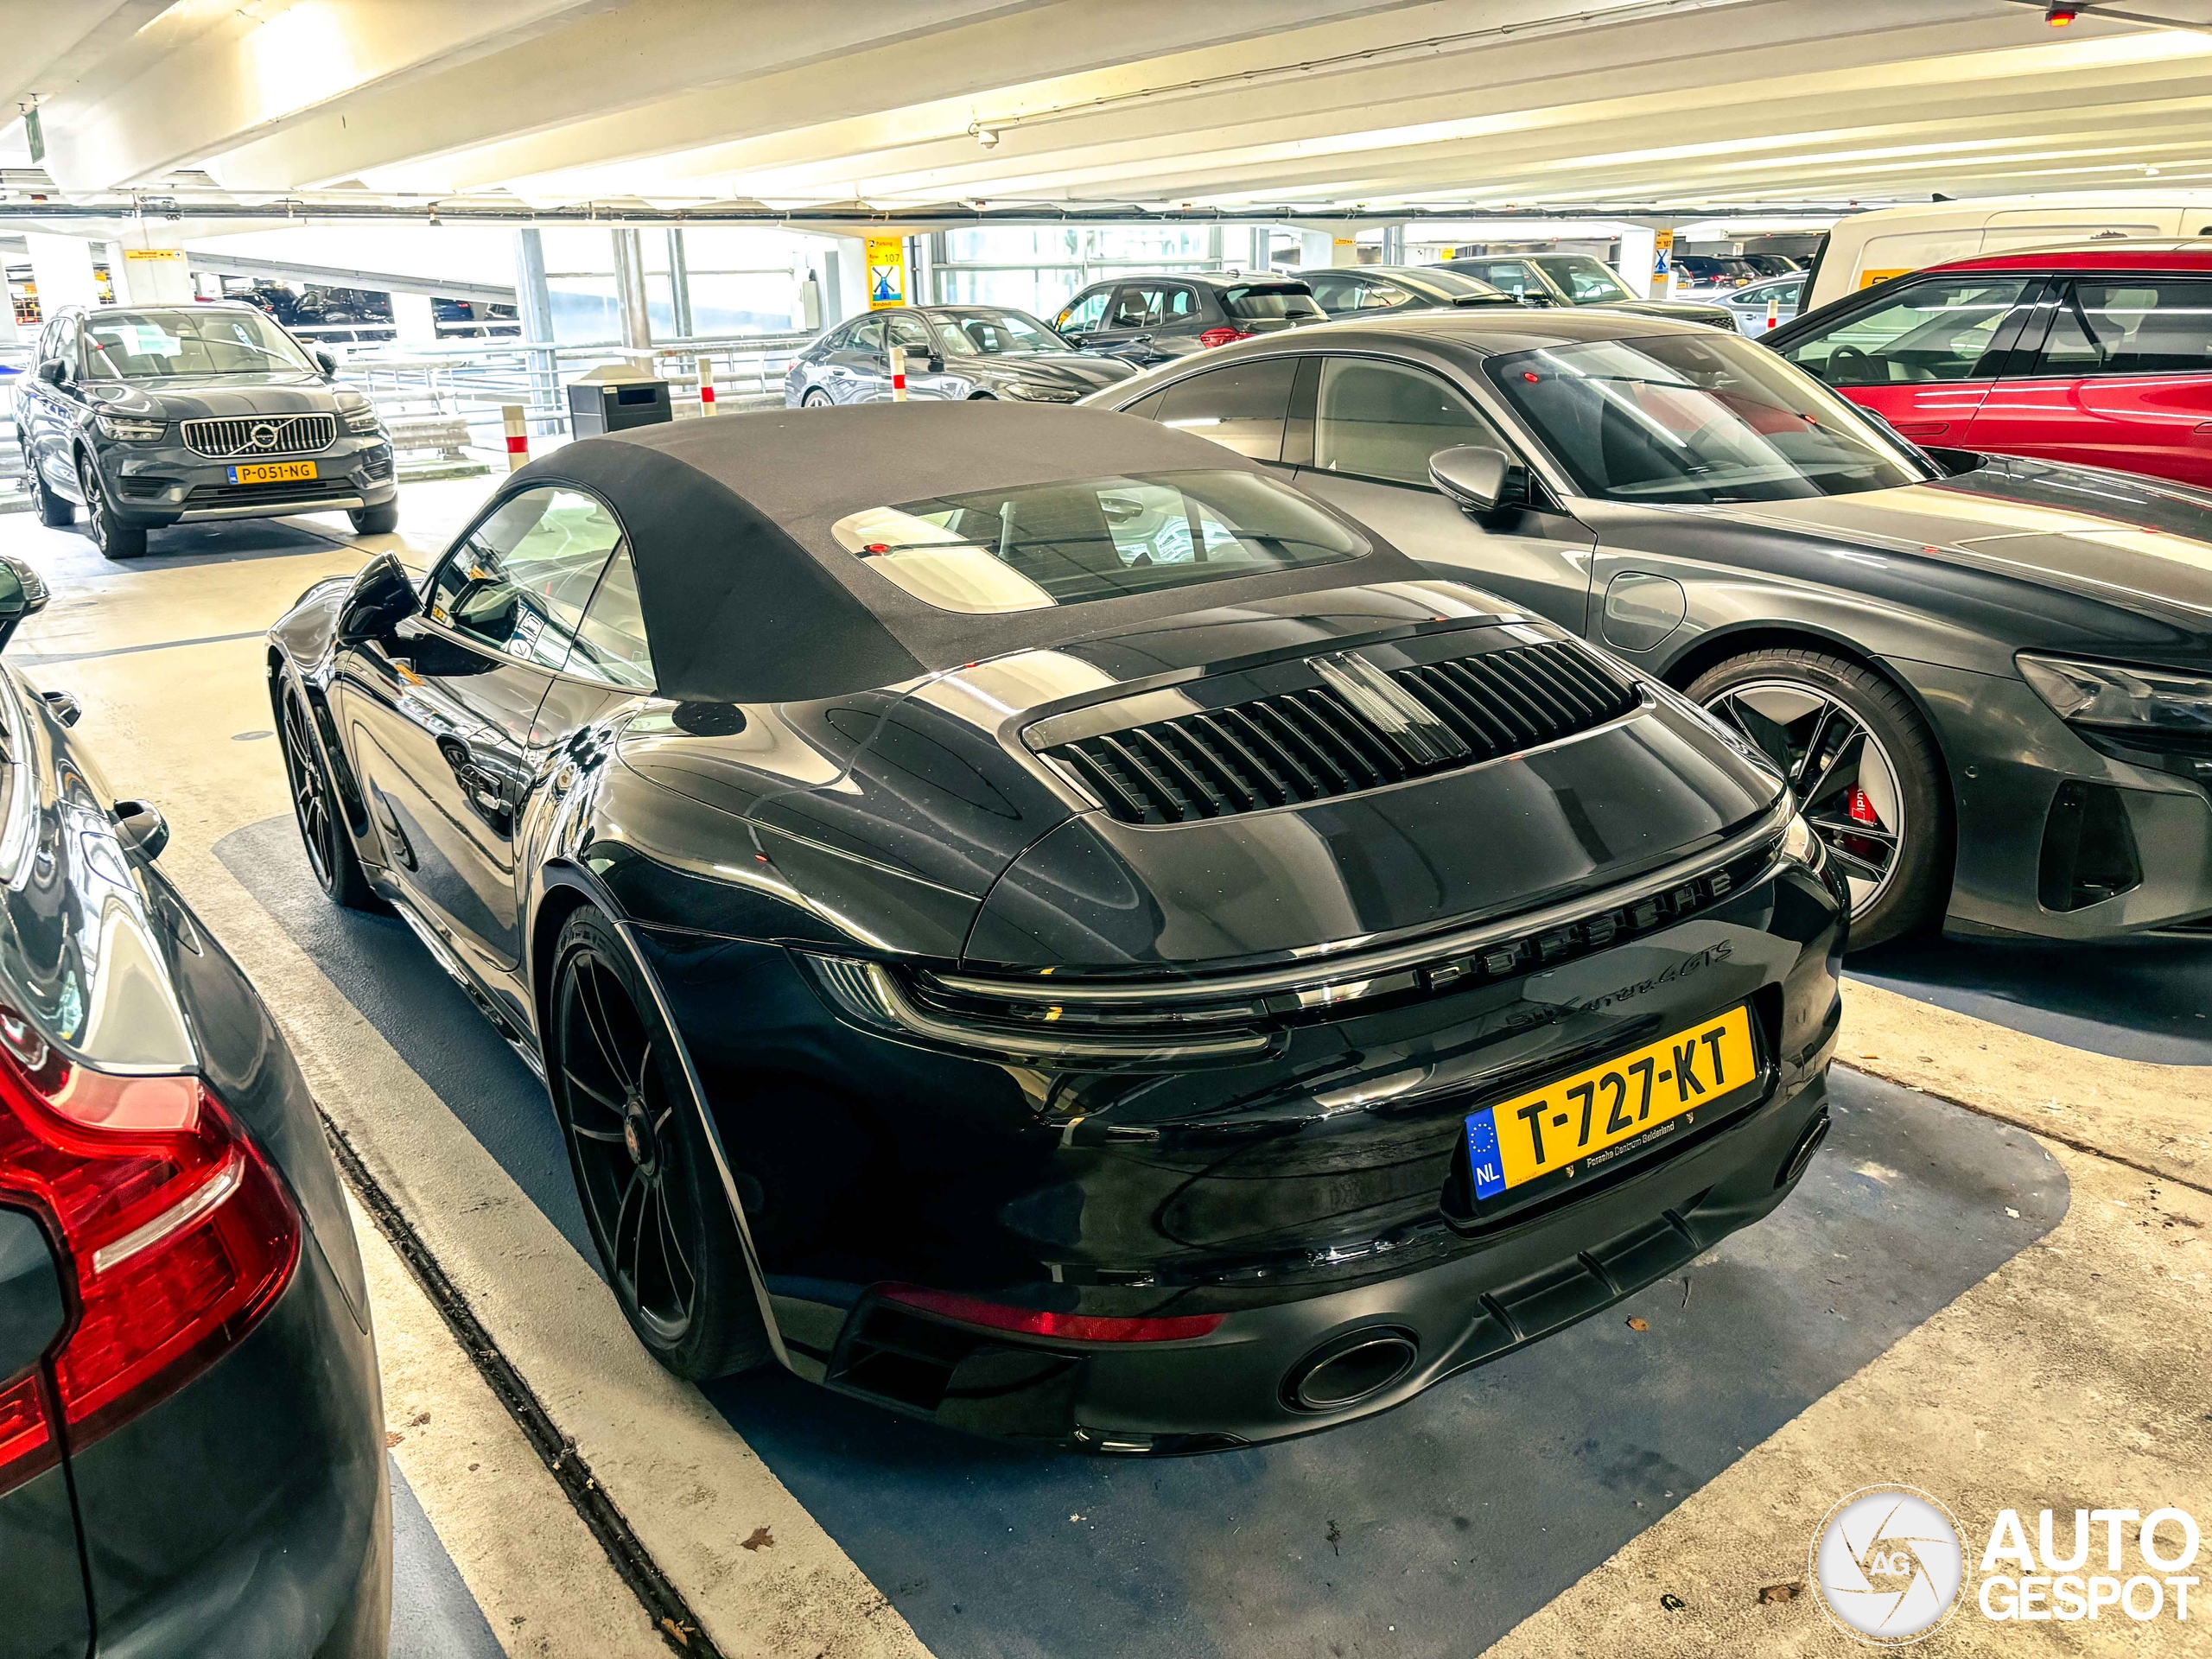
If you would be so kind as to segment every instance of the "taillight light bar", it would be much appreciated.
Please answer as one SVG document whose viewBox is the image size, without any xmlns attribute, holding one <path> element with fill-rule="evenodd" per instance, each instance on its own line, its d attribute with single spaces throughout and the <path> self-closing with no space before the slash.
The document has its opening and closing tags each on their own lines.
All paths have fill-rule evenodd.
<svg viewBox="0 0 2212 1659">
<path fill-rule="evenodd" d="M 1214 348 L 1255 337 L 1251 333 L 1231 327 L 1217 327 L 1204 330 L 1198 337 L 1198 344 L 1203 348 Z"/>
<path fill-rule="evenodd" d="M 0 1009 L 0 1192 L 38 1213 L 61 1261 L 73 1306 L 63 1339 L 50 1355 L 57 1425 L 39 1385 L 41 1371 L 0 1387 L 0 1492 L 22 1482 L 54 1461 L 60 1437 L 79 1450 L 185 1385 L 232 1348 L 272 1306 L 297 1266 L 301 1219 L 275 1170 L 203 1082 L 193 1075 L 124 1076 L 101 1071 L 61 1057 L 13 1011 Z"/>
<path fill-rule="evenodd" d="M 957 1294 L 905 1284 L 880 1286 L 878 1294 L 885 1299 L 966 1324 L 1034 1336 L 1084 1342 L 1124 1343 L 1184 1340 L 1211 1335 L 1224 1320 L 1224 1313 L 1128 1318 L 1059 1313 L 1001 1305 Z"/>
</svg>

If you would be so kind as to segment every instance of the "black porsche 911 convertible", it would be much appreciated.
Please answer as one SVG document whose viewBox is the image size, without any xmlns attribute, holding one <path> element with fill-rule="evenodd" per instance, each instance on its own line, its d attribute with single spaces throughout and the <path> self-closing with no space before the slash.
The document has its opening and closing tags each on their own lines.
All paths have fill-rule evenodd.
<svg viewBox="0 0 2212 1659">
<path fill-rule="evenodd" d="M 270 683 L 309 861 L 340 904 L 391 903 L 547 1081 L 608 1279 L 640 1338 L 673 1371 L 701 1379 L 773 1358 L 809 1380 L 945 1423 L 1104 1452 L 1165 1453 L 1262 1441 L 1369 1414 L 1614 1302 L 1781 1203 L 1826 1132 L 1825 1072 L 1838 1024 L 1841 885 L 1769 761 L 1675 693 L 1488 594 L 1435 579 L 1330 508 L 1205 439 L 1105 411 L 955 404 L 752 415 L 580 441 L 516 474 L 419 587 L 391 556 L 310 590 L 270 633 Z"/>
</svg>

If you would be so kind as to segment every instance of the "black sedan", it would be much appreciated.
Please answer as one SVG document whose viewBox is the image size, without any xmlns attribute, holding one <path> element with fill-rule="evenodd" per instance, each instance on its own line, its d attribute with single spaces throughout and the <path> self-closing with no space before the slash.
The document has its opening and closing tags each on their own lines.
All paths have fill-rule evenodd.
<svg viewBox="0 0 2212 1659">
<path fill-rule="evenodd" d="M 1590 311 L 1453 312 L 1333 325 L 1210 355 L 1204 373 L 1160 372 L 1106 394 L 1113 404 L 1217 437 L 1385 535 L 1431 570 L 1474 581 L 1605 647 L 1709 707 L 1783 766 L 1851 886 L 1853 945 L 1875 943 L 1940 918 L 1959 934 L 2086 940 L 2212 927 L 2212 493 L 2097 470 L 1916 447 L 1752 341 L 1654 320 Z"/>
<path fill-rule="evenodd" d="M 159 871 L 164 823 L 144 802 L 114 800 L 73 731 L 77 705 L 0 668 L 0 724 L 8 764 L 0 805 L 0 1651 L 44 1659 L 103 1653 L 374 1659 L 386 1651 L 391 1586 L 390 1500 L 378 1376 L 362 1264 L 318 1114 L 282 1037 L 253 989 Z M 0 559 L 0 644 L 45 596 L 35 573 Z"/>
<path fill-rule="evenodd" d="M 1042 322 L 1025 313 L 1003 308 L 955 306 L 922 308 L 887 308 L 833 328 L 797 356 L 786 378 L 785 404 L 794 408 L 890 401 L 894 394 L 889 347 L 902 346 L 908 395 L 914 400 L 1007 399 L 1020 402 L 1067 403 L 1130 376 L 1135 369 L 1119 359 L 1077 351 Z"/>
<path fill-rule="evenodd" d="M 1306 270 L 1302 275 L 1317 303 L 1332 318 L 1446 308 L 1520 304 L 1521 299 L 1465 274 L 1440 266 L 1370 266 Z"/>
<path fill-rule="evenodd" d="M 341 903 L 388 899 L 546 1077 L 608 1280 L 641 1341 L 679 1375 L 703 1378 L 772 1358 L 806 1379 L 943 1422 L 1109 1453 L 1190 1451 L 1295 1434 L 1371 1412 L 1608 1305 L 1781 1203 L 1823 1132 L 1843 915 L 1818 844 L 1767 761 L 1673 693 L 1495 597 L 1441 581 L 1268 472 L 1198 438 L 1113 414 L 968 404 L 760 414 L 579 442 L 515 474 L 418 589 L 390 557 L 312 589 L 270 633 L 270 680 L 311 859 Z"/>
<path fill-rule="evenodd" d="M 1709 301 L 1645 297 L 1635 292 L 1612 268 L 1588 254 L 1537 254 L 1459 257 L 1442 262 L 1438 269 L 1473 277 L 1496 287 L 1529 307 L 1592 307 L 1696 323 L 1733 332 L 1735 318 L 1720 304 Z"/>
</svg>

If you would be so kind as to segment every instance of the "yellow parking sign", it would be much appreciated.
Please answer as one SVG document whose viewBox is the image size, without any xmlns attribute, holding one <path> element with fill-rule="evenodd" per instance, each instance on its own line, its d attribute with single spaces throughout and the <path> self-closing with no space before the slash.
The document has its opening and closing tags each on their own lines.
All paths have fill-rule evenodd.
<svg viewBox="0 0 2212 1659">
<path fill-rule="evenodd" d="M 898 237 L 872 237 L 866 239 L 869 308 L 904 306 L 906 302 L 907 281 L 905 239 Z"/>
</svg>

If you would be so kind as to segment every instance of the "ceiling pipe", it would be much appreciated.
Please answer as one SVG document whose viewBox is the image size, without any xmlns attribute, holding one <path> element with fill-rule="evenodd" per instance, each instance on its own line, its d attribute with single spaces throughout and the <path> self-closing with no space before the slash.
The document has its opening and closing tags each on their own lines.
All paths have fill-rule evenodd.
<svg viewBox="0 0 2212 1659">
<path fill-rule="evenodd" d="M 677 208 L 617 207 L 592 204 L 540 209 L 313 202 L 295 200 L 262 204 L 162 202 L 107 205 L 17 201 L 0 197 L 0 222 L 54 224 L 148 219 L 211 225 L 248 220 L 257 224 L 435 223 L 446 226 L 750 225 L 804 229 L 817 226 L 938 228 L 1027 224 L 1276 224 L 1297 220 L 1372 223 L 1515 219 L 1605 220 L 1761 216 L 1838 216 L 1867 210 L 1859 202 L 1702 202 L 1660 206 L 1648 202 L 1570 206 L 1459 204 L 1433 207 L 1338 207 L 1314 203 L 1260 205 L 1240 208 L 1152 207 L 1125 204 L 982 207 L 952 203 L 907 208 L 841 205 L 782 208 L 734 204 Z"/>
</svg>

